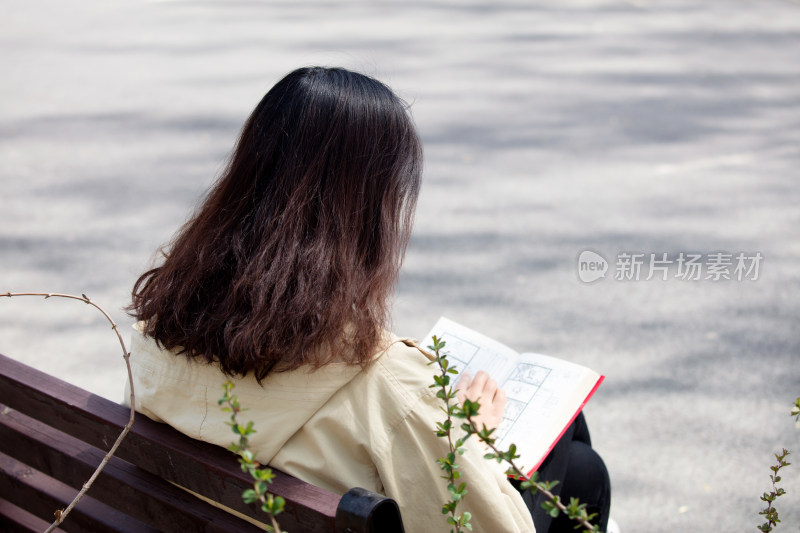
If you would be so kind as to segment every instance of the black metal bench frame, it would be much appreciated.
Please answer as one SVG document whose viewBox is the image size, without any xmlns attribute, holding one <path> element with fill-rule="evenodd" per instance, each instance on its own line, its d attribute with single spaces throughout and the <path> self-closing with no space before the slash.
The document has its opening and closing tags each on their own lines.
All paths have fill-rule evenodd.
<svg viewBox="0 0 800 533">
<path fill-rule="evenodd" d="M 54 510 L 65 508 L 101 460 L 130 418 L 129 409 L 79 388 L 0 354 L 0 531 L 43 531 L 53 519 Z M 176 484 L 262 522 L 268 520 L 255 504 L 245 504 L 241 497 L 242 490 L 252 487 L 251 477 L 241 471 L 234 455 L 225 449 L 187 437 L 168 426 L 138 415 L 132 428 L 90 490 L 61 525 L 59 531 L 92 532 L 192 532 L 263 531 L 251 523 L 189 494 Z M 357 487 L 340 496 L 277 471 L 270 492 L 286 499 L 286 511 L 278 516 L 281 528 L 290 532 L 403 533 L 399 509 L 394 500 Z"/>
</svg>

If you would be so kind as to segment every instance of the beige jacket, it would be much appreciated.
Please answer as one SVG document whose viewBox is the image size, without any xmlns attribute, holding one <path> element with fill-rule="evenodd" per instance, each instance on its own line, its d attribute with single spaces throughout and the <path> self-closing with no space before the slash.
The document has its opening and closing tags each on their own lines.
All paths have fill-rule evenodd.
<svg viewBox="0 0 800 533">
<path fill-rule="evenodd" d="M 331 364 L 315 371 L 301 370 L 269 374 L 260 386 L 252 376 L 235 380 L 235 393 L 246 410 L 241 421 L 254 420 L 256 432 L 249 440 L 258 460 L 305 481 L 340 494 L 356 486 L 391 496 L 398 502 L 407 533 L 445 532 L 451 530 L 440 508 L 449 499 L 442 473 L 435 460 L 447 454 L 447 441 L 434 435 L 435 422 L 443 420 L 442 404 L 431 387 L 435 366 L 428 366 L 429 357 L 410 340 L 391 336 L 389 345 L 365 370 L 351 365 Z M 217 404 L 225 377 L 216 366 L 192 361 L 159 348 L 154 341 L 135 330 L 130 354 L 138 412 L 167 423 L 194 438 L 227 447 L 235 438 L 226 422 L 230 418 Z M 485 460 L 480 444 L 469 439 L 466 454 L 457 460 L 469 493 L 458 509 L 472 512 L 473 532 L 534 532 L 531 516 L 519 493 L 511 486 L 496 463 Z"/>
</svg>

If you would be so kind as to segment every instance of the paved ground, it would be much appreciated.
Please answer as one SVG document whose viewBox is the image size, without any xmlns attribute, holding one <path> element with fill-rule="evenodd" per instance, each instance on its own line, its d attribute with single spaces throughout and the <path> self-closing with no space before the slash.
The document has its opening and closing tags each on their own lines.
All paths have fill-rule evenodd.
<svg viewBox="0 0 800 533">
<path fill-rule="evenodd" d="M 167 240 L 220 169 L 243 119 L 265 90 L 288 70 L 303 64 L 338 64 L 373 73 L 410 101 L 426 146 L 426 182 L 396 306 L 396 330 L 422 337 L 441 313 L 513 345 L 573 359 L 605 372 L 607 380 L 587 409 L 596 447 L 607 460 L 614 484 L 614 514 L 626 532 L 755 531 L 772 453 L 784 445 L 800 456 L 800 432 L 786 413 L 800 390 L 800 235 L 800 4 L 796 1 L 370 2 L 87 2 L 3 2 L 0 30 L 0 290 L 84 292 L 106 306 L 125 327 L 131 323 L 122 311 L 130 287 L 159 244 Z M 117 400 L 123 375 L 116 341 L 95 312 L 74 302 L 0 299 L 0 350 Z M 728 280 L 681 280 L 676 262 L 647 282 L 652 257 L 676 261 L 681 254 L 700 253 L 704 279 L 718 251 L 733 254 Z M 786 469 L 787 496 L 779 500 L 786 532 L 800 528 L 800 464 Z M 587 285 L 578 279 L 577 257 L 589 248 L 610 262 L 606 278 Z M 645 254 L 639 281 L 614 279 L 626 251 Z M 762 255 L 758 272 L 734 274 L 737 254 Z"/>
</svg>

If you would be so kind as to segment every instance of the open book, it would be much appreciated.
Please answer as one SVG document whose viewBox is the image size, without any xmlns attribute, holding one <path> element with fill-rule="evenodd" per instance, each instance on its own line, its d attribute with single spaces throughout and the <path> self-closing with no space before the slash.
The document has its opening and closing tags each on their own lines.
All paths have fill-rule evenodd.
<svg viewBox="0 0 800 533">
<path fill-rule="evenodd" d="M 520 456 L 517 464 L 528 476 L 536 470 L 602 382 L 605 377 L 586 367 L 549 356 L 533 353 L 517 353 L 506 346 L 475 331 L 442 317 L 435 325 L 422 344 L 425 349 L 432 344 L 434 335 L 447 343 L 442 351 L 459 373 L 470 372 L 473 376 L 482 369 L 491 375 L 506 392 L 507 401 L 502 422 L 495 433 L 499 449 L 507 449 L 509 444 L 514 443 Z"/>
</svg>

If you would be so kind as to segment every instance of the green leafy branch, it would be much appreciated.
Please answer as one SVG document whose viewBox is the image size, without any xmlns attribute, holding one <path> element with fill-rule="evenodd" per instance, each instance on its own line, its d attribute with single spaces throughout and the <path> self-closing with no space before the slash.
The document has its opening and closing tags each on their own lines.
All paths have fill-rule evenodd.
<svg viewBox="0 0 800 533">
<path fill-rule="evenodd" d="M 585 504 L 581 504 L 578 498 L 570 498 L 570 502 L 566 505 L 561 501 L 560 496 L 552 493 L 552 489 L 557 485 L 558 481 L 538 481 L 538 472 L 534 472 L 530 477 L 526 476 L 517 465 L 514 460 L 520 457 L 516 452 L 515 444 L 510 444 L 507 451 L 499 450 L 496 446 L 496 439 L 491 436 L 493 429 L 487 429 L 485 425 L 480 431 L 472 420 L 472 414 L 467 417 L 469 427 L 468 432 L 474 434 L 492 450 L 484 455 L 484 459 L 495 460 L 499 463 L 505 462 L 509 467 L 506 473 L 513 478 L 521 481 L 520 487 L 524 490 L 531 489 L 536 490 L 549 498 L 541 506 L 555 519 L 561 512 L 578 523 L 588 532 L 599 532 L 599 526 L 591 524 L 590 520 L 594 518 L 596 514 L 588 514 Z"/>
<path fill-rule="evenodd" d="M 442 422 L 437 422 L 436 436 L 447 439 L 449 448 L 448 454 L 444 457 L 437 459 L 438 464 L 445 474 L 442 478 L 447 480 L 450 499 L 442 506 L 442 514 L 449 514 L 447 521 L 453 528 L 450 533 L 460 533 L 465 529 L 471 531 L 473 526 L 469 523 L 472 514 L 467 511 L 459 514 L 456 509 L 467 493 L 466 482 L 457 483 L 461 476 L 457 462 L 457 456 L 463 455 L 466 450 L 463 446 L 470 434 L 464 436 L 453 441 L 453 417 L 459 417 L 461 410 L 456 400 L 456 393 L 451 385 L 451 375 L 458 374 L 454 367 L 450 367 L 445 355 L 440 355 L 440 350 L 446 344 L 434 335 L 433 340 L 434 345 L 429 348 L 435 352 L 435 359 L 428 365 L 437 364 L 440 370 L 440 374 L 434 376 L 434 383 L 430 387 L 439 389 L 436 394 L 445 404 L 442 409 L 446 414 L 446 419 Z"/>
<path fill-rule="evenodd" d="M 781 468 L 791 465 L 784 459 L 791 453 L 784 448 L 780 454 L 776 453 L 775 455 L 777 463 L 769 468 L 773 473 L 769 476 L 772 483 L 772 490 L 769 492 L 764 492 L 760 499 L 767 503 L 767 507 L 758 513 L 766 518 L 766 522 L 761 525 L 757 526 L 760 531 L 765 532 L 771 532 L 780 522 L 778 510 L 773 505 L 777 498 L 785 494 L 785 490 L 776 485 L 782 480 L 779 472 Z M 798 397 L 791 409 L 790 416 L 795 417 L 796 422 L 800 420 L 800 397 Z"/>
<path fill-rule="evenodd" d="M 785 490 L 776 485 L 782 480 L 779 474 L 780 469 L 791 464 L 785 461 L 786 456 L 790 453 L 784 448 L 780 454 L 776 453 L 775 455 L 777 463 L 769 468 L 773 472 L 770 476 L 772 484 L 772 491 L 764 493 L 760 499 L 767 503 L 767 507 L 758 513 L 765 516 L 766 522 L 757 528 L 763 532 L 771 532 L 780 521 L 778 511 L 773 505 L 774 501 L 780 496 L 785 495 Z"/>
<path fill-rule="evenodd" d="M 571 498 L 569 503 L 565 505 L 558 495 L 552 494 L 552 489 L 558 482 L 539 482 L 537 471 L 530 477 L 526 476 L 514 462 L 518 457 L 515 444 L 511 444 L 506 451 L 499 450 L 496 445 L 496 440 L 493 436 L 495 429 L 489 429 L 484 425 L 480 430 L 473 420 L 479 413 L 480 403 L 465 399 L 461 406 L 450 402 L 457 396 L 450 385 L 451 375 L 458 375 L 456 368 L 450 365 L 446 355 L 442 351 L 446 343 L 434 335 L 432 345 L 428 347 L 434 354 L 434 360 L 429 364 L 438 364 L 441 373 L 434 376 L 434 383 L 431 388 L 438 387 L 437 396 L 445 402 L 444 410 L 447 416 L 444 422 L 437 423 L 437 436 L 448 438 L 449 450 L 448 456 L 436 460 L 445 472 L 451 499 L 443 506 L 442 513 L 449 514 L 448 523 L 457 527 L 454 532 L 459 533 L 461 525 L 470 530 L 469 513 L 465 512 L 461 515 L 456 515 L 455 508 L 467 492 L 464 481 L 456 487 L 455 481 L 460 477 L 455 461 L 456 456 L 464 453 L 463 443 L 473 434 L 492 451 L 484 455 L 485 459 L 495 460 L 499 463 L 506 462 L 509 466 L 507 474 L 520 481 L 522 490 L 537 490 L 549 499 L 541 505 L 554 518 L 561 513 L 578 522 L 586 531 L 594 533 L 599 532 L 599 526 L 589 523 L 597 514 L 588 514 L 586 504 L 582 504 L 577 498 Z M 461 438 L 452 442 L 453 417 L 467 420 L 459 426 L 466 434 Z M 466 521 L 461 522 L 466 515 Z"/>
<path fill-rule="evenodd" d="M 271 494 L 267 491 L 267 486 L 272 483 L 275 476 L 270 468 L 262 466 L 254 457 L 253 453 L 249 448 L 248 437 L 256 432 L 253 421 L 249 421 L 244 425 L 238 421 L 238 414 L 248 409 L 242 407 L 237 396 L 230 394 L 235 385 L 230 379 L 223 384 L 223 396 L 218 402 L 224 412 L 231 412 L 230 422 L 226 422 L 239 437 L 239 442 L 231 444 L 228 449 L 238 455 L 242 471 L 250 474 L 254 481 L 252 489 L 247 489 L 241 494 L 245 503 L 260 502 L 262 510 L 268 513 L 271 521 L 272 531 L 282 533 L 275 516 L 284 511 L 285 501 L 282 497 Z"/>
</svg>

